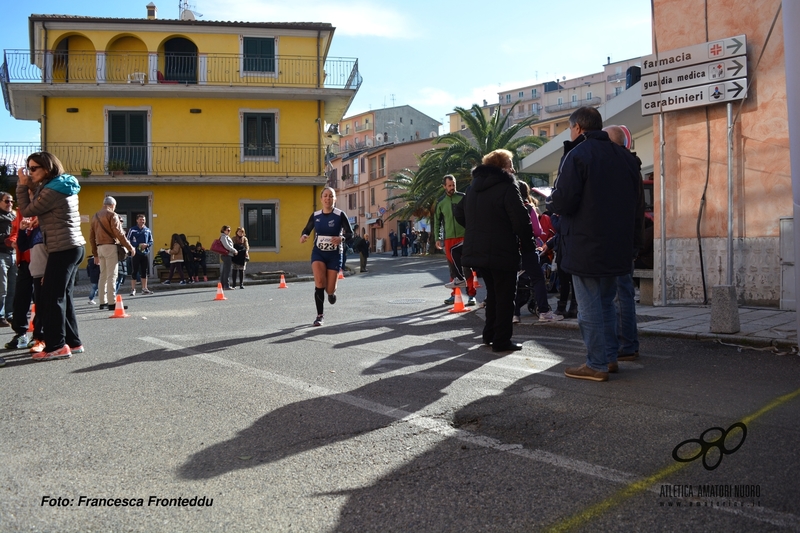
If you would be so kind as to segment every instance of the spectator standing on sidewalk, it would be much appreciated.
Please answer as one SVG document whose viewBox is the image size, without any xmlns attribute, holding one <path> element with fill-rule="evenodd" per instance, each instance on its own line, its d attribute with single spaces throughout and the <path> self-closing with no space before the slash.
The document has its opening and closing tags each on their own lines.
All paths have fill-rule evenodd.
<svg viewBox="0 0 800 533">
<path fill-rule="evenodd" d="M 138 214 L 136 218 L 136 224 L 129 229 L 127 237 L 130 242 L 137 250 L 137 255 L 131 258 L 131 296 L 136 295 L 136 287 L 137 277 L 141 282 L 142 290 L 142 294 L 153 294 L 148 288 L 149 260 L 149 251 L 153 244 L 153 238 L 151 230 L 146 225 L 146 216 L 143 214 Z"/>
<path fill-rule="evenodd" d="M 637 159 L 640 177 L 638 191 L 638 197 L 634 230 L 634 248 L 631 255 L 631 268 L 629 274 L 617 276 L 617 294 L 618 332 L 619 350 L 618 361 L 633 361 L 639 357 L 639 346 L 638 331 L 636 319 L 635 292 L 632 274 L 633 274 L 634 264 L 639 252 L 643 248 L 644 218 L 645 203 L 643 187 L 641 179 L 641 160 L 632 151 L 631 153 Z M 624 126 L 613 125 L 604 128 L 611 141 L 630 151 L 632 142 L 630 131 Z M 608 371 L 612 372 L 617 369 L 613 368 Z"/>
<path fill-rule="evenodd" d="M 228 255 L 220 254 L 221 270 L 220 280 L 224 290 L 232 290 L 236 288 L 232 283 L 231 279 L 232 265 L 232 257 L 238 254 L 230 237 L 231 227 L 225 224 L 221 229 L 221 233 L 219 239 L 223 247 L 228 251 Z"/>
<path fill-rule="evenodd" d="M 18 225 L 14 223 L 17 217 L 13 207 L 13 197 L 10 193 L 4 192 L 0 196 L 0 327 L 10 327 L 13 314 L 13 304 L 17 273 L 15 246 Z"/>
<path fill-rule="evenodd" d="M 616 335 L 617 318 L 614 303 L 618 277 L 631 271 L 631 254 L 634 247 L 634 228 L 640 178 L 636 158 L 627 150 L 611 141 L 607 133 L 602 131 L 602 117 L 596 109 L 582 106 L 569 117 L 570 141 L 565 142 L 565 150 L 551 196 L 547 201 L 547 209 L 561 216 L 560 260 L 563 269 L 572 275 L 579 308 L 578 322 L 587 351 L 587 362 L 579 367 L 566 368 L 565 375 L 571 378 L 607 382 L 609 371 L 617 368 L 618 346 Z"/>
<path fill-rule="evenodd" d="M 448 263 L 451 281 L 444 286 L 452 290 L 451 296 L 443 302 L 448 305 L 452 305 L 455 300 L 455 288 L 467 288 L 468 299 L 465 305 L 470 306 L 476 305 L 476 290 L 473 284 L 473 275 L 471 270 L 463 268 L 461 259 L 464 236 L 464 227 L 456 221 L 453 215 L 453 207 L 464 199 L 464 193 L 456 191 L 456 178 L 451 175 L 446 175 L 442 178 L 445 195 L 439 198 L 434 212 L 432 238 L 437 239 L 436 248 L 444 250 Z"/>
<path fill-rule="evenodd" d="M 128 249 L 132 257 L 136 255 L 136 250 L 126 237 L 119 216 L 115 213 L 116 201 L 112 196 L 106 196 L 103 202 L 103 207 L 91 218 L 90 239 L 92 254 L 100 268 L 100 278 L 99 282 L 100 294 L 100 310 L 106 308 L 113 310 L 115 306 L 116 283 L 119 271 L 119 260 L 117 248 L 117 243 Z"/>
<path fill-rule="evenodd" d="M 480 270 L 486 286 L 486 318 L 482 336 L 484 344 L 491 344 L 493 352 L 519 351 L 523 345 L 512 342 L 514 303 L 520 260 L 538 267 L 530 215 L 524 204 L 514 174 L 512 154 L 509 150 L 498 149 L 484 156 L 481 164 L 472 170 L 472 183 L 464 199 L 453 207 L 454 219 L 466 229 L 463 244 L 463 264 Z"/>
</svg>

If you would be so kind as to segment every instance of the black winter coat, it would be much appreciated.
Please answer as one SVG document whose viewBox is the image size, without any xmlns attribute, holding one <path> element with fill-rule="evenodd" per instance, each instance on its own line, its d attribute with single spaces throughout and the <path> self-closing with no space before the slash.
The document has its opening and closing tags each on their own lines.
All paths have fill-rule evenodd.
<svg viewBox="0 0 800 533">
<path fill-rule="evenodd" d="M 465 228 L 465 234 L 462 257 L 462 265 L 475 268 L 505 271 L 515 271 L 519 269 L 521 253 L 535 251 L 532 225 L 529 214 L 523 202 L 515 177 L 504 170 L 494 166 L 480 165 L 471 171 L 473 179 L 464 199 L 453 207 L 454 218 Z"/>
<path fill-rule="evenodd" d="M 565 154 L 562 158 L 558 178 L 546 205 L 548 210 L 561 215 L 561 237 L 559 243 L 559 266 L 569 273 L 584 277 L 611 277 L 631 273 L 634 244 L 634 230 L 641 179 L 637 158 L 626 149 L 612 142 L 604 131 L 587 131 L 574 142 L 565 142 Z"/>
</svg>

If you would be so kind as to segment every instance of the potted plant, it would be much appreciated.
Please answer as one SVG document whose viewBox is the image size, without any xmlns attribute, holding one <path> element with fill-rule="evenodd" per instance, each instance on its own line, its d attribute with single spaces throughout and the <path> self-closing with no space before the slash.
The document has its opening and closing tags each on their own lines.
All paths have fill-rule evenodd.
<svg viewBox="0 0 800 533">
<path fill-rule="evenodd" d="M 120 176 L 128 171 L 129 165 L 127 161 L 121 160 L 109 160 L 107 167 L 110 175 L 115 176 Z"/>
<path fill-rule="evenodd" d="M 81 171 L 81 176 L 84 178 L 86 178 L 90 176 L 92 172 L 91 169 L 86 168 L 82 168 Z"/>
</svg>

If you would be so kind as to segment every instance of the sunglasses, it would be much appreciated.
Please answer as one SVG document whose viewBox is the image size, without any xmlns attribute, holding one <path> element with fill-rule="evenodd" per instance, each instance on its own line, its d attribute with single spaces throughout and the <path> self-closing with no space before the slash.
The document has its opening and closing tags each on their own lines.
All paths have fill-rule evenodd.
<svg viewBox="0 0 800 533">
<path fill-rule="evenodd" d="M 27 168 L 29 172 L 33 172 L 37 170 L 42 168 L 42 166 L 38 166 L 32 165 L 34 166 L 28 166 Z"/>
</svg>

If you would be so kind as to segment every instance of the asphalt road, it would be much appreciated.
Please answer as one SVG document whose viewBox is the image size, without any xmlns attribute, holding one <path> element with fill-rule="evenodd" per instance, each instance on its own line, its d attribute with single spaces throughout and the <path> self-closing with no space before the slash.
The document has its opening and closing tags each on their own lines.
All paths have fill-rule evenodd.
<svg viewBox="0 0 800 533">
<path fill-rule="evenodd" d="M 370 272 L 340 281 L 337 305 L 326 305 L 326 326 L 314 329 L 313 284 L 261 285 L 226 293 L 227 301 L 214 301 L 214 289 L 190 289 L 124 299 L 131 318 L 114 320 L 87 305 L 80 310 L 81 335 L 88 352 L 63 361 L 33 363 L 23 352 L 7 352 L 8 365 L 0 370 L 0 531 L 97 532 L 137 531 L 456 532 L 573 531 L 800 531 L 800 359 L 681 339 L 644 337 L 639 361 L 624 363 L 607 384 L 565 379 L 564 367 L 583 362 L 583 346 L 577 331 L 528 324 L 516 328 L 515 340 L 525 341 L 523 351 L 499 357 L 481 344 L 482 311 L 453 315 L 443 304 L 446 269 L 440 259 L 379 257 L 371 260 Z M 672 452 L 681 442 L 703 435 L 709 453 L 691 462 L 676 462 Z M 681 448 L 680 458 L 696 450 L 690 443 Z M 744 423 L 722 439 L 722 431 L 739 422 Z"/>
</svg>

